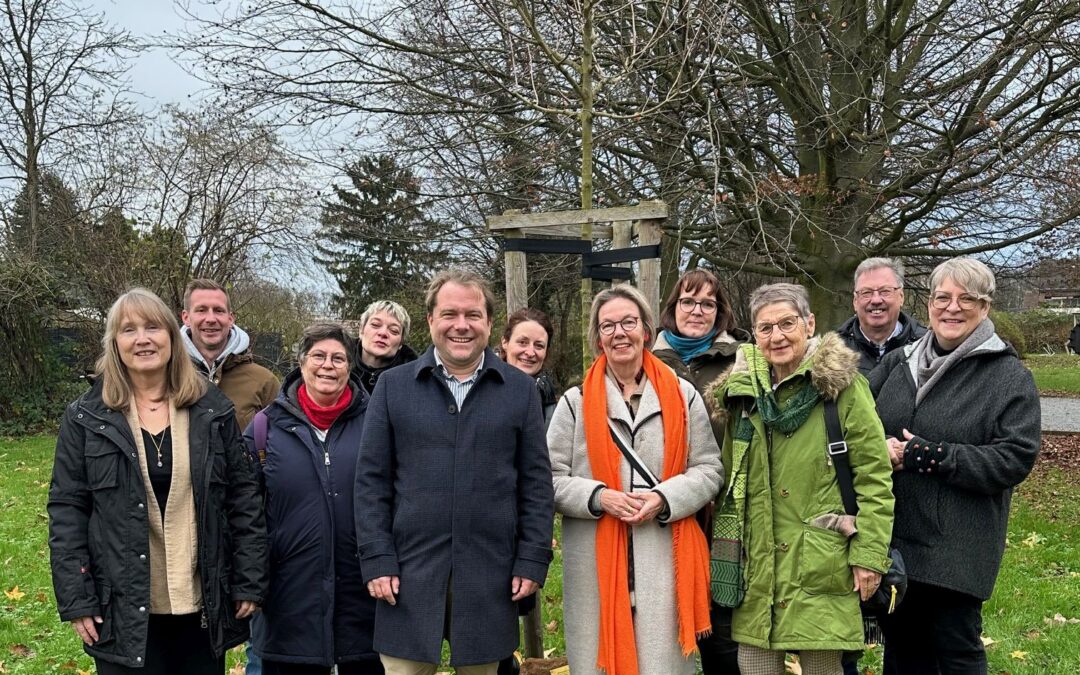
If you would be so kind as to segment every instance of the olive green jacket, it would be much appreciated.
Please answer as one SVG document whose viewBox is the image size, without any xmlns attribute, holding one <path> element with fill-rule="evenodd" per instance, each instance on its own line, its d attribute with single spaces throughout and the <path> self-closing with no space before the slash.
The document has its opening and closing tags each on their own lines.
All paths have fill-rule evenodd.
<svg viewBox="0 0 1080 675">
<path fill-rule="evenodd" d="M 732 634 L 735 641 L 773 650 L 862 650 L 863 630 L 858 597 L 854 590 L 853 565 L 880 572 L 886 571 L 893 518 L 892 473 L 884 434 L 866 380 L 857 371 L 858 357 L 833 333 L 811 340 L 801 366 L 778 386 L 777 396 L 782 406 L 808 376 L 824 397 L 836 400 L 849 451 L 859 511 L 856 534 L 851 538 L 810 524 L 819 515 L 844 512 L 834 468 L 827 451 L 827 435 L 823 416 L 824 404 L 819 402 L 803 425 L 791 435 L 770 432 L 764 425 L 755 404 L 753 387 L 744 351 L 758 349 L 752 345 L 742 345 L 731 374 L 715 393 L 728 409 L 728 427 L 722 451 L 724 466 L 730 467 L 735 418 L 747 412 L 754 427 L 746 468 L 748 504 L 743 539 L 746 561 L 747 592 L 743 604 L 734 611 Z"/>
</svg>

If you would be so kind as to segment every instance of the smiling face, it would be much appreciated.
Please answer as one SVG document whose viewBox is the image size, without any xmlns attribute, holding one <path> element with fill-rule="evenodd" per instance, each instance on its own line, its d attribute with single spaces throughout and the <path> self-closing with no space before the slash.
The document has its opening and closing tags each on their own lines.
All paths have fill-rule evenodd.
<svg viewBox="0 0 1080 675">
<path fill-rule="evenodd" d="M 695 293 L 691 293 L 685 290 L 681 291 L 679 297 L 680 303 L 685 299 L 690 299 L 697 303 L 708 302 L 712 304 L 713 312 L 706 314 L 700 304 L 695 304 L 691 311 L 684 310 L 679 302 L 675 306 L 675 318 L 677 330 L 682 337 L 691 338 L 700 338 L 706 335 L 713 329 L 717 317 L 715 289 L 711 285 L 705 284 Z"/>
<path fill-rule="evenodd" d="M 455 375 L 466 375 L 475 369 L 489 340 L 492 326 L 492 319 L 487 315 L 484 296 L 481 289 L 448 281 L 439 290 L 436 296 L 433 310 L 427 317 L 431 338 L 440 358 L 448 371 Z"/>
<path fill-rule="evenodd" d="M 806 354 L 808 340 L 813 334 L 815 323 L 813 314 L 801 319 L 798 311 L 788 302 L 777 302 L 766 305 L 759 310 L 754 320 L 754 331 L 756 343 L 761 350 L 765 359 L 773 368 L 778 381 L 794 372 Z M 797 319 L 796 324 L 791 332 L 784 333 L 777 324 L 783 324 L 792 318 Z M 767 336 L 762 336 L 759 332 L 759 328 L 767 325 L 771 326 L 771 333 Z"/>
<path fill-rule="evenodd" d="M 634 302 L 625 298 L 616 297 L 604 304 L 598 309 L 597 320 L 600 330 L 600 346 L 612 367 L 620 370 L 636 372 L 642 366 L 644 345 L 647 339 L 639 308 Z M 636 321 L 636 326 L 628 332 L 621 323 L 629 319 Z M 604 326 L 614 326 L 614 331 L 609 335 L 605 334 Z"/>
<path fill-rule="evenodd" d="M 853 306 L 860 325 L 864 332 L 876 333 L 891 333 L 895 326 L 904 300 L 903 290 L 897 288 L 899 284 L 893 271 L 885 266 L 867 271 L 860 275 L 855 286 Z M 860 297 L 859 292 L 871 290 L 881 291 L 890 297 L 886 298 L 879 293 L 873 293 L 867 298 Z"/>
<path fill-rule="evenodd" d="M 168 327 L 147 319 L 141 315 L 132 313 L 124 316 L 119 325 L 115 340 L 120 359 L 130 374 L 144 376 L 165 376 L 171 356 L 171 339 Z"/>
<path fill-rule="evenodd" d="M 369 366 L 377 367 L 393 359 L 400 349 L 403 339 L 401 322 L 386 311 L 380 311 L 371 316 L 361 331 L 362 359 Z"/>
<path fill-rule="evenodd" d="M 301 375 L 308 393 L 317 404 L 324 406 L 332 405 L 337 402 L 348 382 L 349 376 L 349 367 L 346 347 L 339 341 L 334 339 L 324 339 L 315 343 L 308 349 L 301 364 Z"/>
<path fill-rule="evenodd" d="M 521 321 L 514 328 L 509 340 L 502 340 L 502 348 L 507 363 L 534 377 L 540 372 L 544 364 L 548 347 L 548 336 L 545 328 L 535 321 Z"/>
<path fill-rule="evenodd" d="M 195 289 L 190 295 L 190 308 L 183 310 L 182 319 L 185 325 L 189 327 L 192 341 L 201 353 L 211 360 L 217 357 L 224 350 L 236 317 L 229 311 L 228 298 L 224 292 L 214 289 Z"/>
<path fill-rule="evenodd" d="M 955 349 L 965 340 L 988 315 L 990 307 L 986 300 L 977 300 L 971 309 L 963 309 L 958 302 L 961 296 L 973 295 L 950 278 L 945 278 L 931 294 L 929 305 L 929 327 L 941 347 L 947 350 Z M 948 306 L 943 309 L 935 309 L 934 300 L 936 296 L 950 296 Z"/>
</svg>

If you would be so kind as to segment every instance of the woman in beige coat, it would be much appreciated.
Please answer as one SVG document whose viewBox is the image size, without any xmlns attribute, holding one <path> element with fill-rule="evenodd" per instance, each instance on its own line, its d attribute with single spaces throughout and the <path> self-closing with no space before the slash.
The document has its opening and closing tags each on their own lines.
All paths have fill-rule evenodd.
<svg viewBox="0 0 1080 675">
<path fill-rule="evenodd" d="M 695 639 L 709 630 L 707 543 L 693 515 L 716 496 L 723 479 L 720 455 L 701 396 L 647 351 L 655 335 L 653 315 L 642 295 L 630 286 L 618 286 L 598 293 L 592 305 L 589 334 L 597 359 L 581 387 L 569 390 L 557 406 L 548 431 L 557 512 L 563 513 L 564 620 L 567 651 L 573 675 L 586 675 L 604 670 L 607 675 L 691 675 L 695 670 Z M 613 435 L 636 454 L 635 467 L 613 440 Z"/>
</svg>

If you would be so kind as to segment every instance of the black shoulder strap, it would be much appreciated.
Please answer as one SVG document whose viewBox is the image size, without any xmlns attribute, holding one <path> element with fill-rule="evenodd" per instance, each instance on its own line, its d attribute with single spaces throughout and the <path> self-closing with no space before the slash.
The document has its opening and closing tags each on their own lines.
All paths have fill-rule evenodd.
<svg viewBox="0 0 1080 675">
<path fill-rule="evenodd" d="M 650 470 L 643 464 L 635 453 L 629 450 L 613 428 L 609 426 L 609 432 L 615 444 L 626 459 L 634 471 L 643 478 L 650 488 L 654 488 L 657 484 Z"/>
<path fill-rule="evenodd" d="M 857 515 L 858 510 L 847 446 L 840 422 L 836 401 L 827 398 L 824 402 L 824 410 L 828 441 L 827 452 L 835 467 L 838 484 L 845 510 L 848 515 Z"/>
</svg>

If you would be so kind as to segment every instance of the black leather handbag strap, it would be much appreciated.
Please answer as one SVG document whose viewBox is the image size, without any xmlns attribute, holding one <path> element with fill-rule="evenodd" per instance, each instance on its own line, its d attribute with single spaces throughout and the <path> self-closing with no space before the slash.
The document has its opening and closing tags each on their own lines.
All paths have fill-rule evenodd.
<svg viewBox="0 0 1080 675">
<path fill-rule="evenodd" d="M 827 452 L 834 465 L 845 511 L 849 515 L 855 516 L 859 512 L 853 482 L 853 476 L 847 446 L 840 421 L 836 401 L 827 399 L 824 403 L 824 411 L 828 442 Z"/>
</svg>

